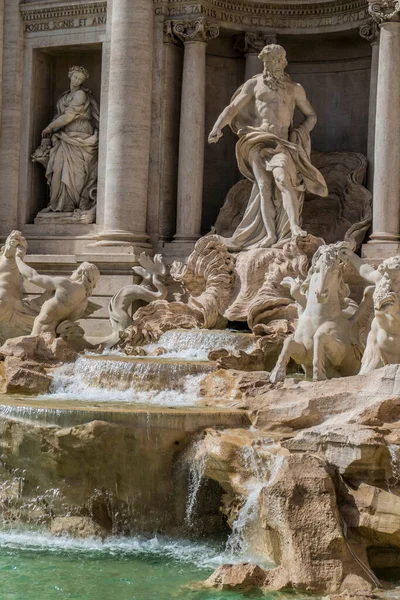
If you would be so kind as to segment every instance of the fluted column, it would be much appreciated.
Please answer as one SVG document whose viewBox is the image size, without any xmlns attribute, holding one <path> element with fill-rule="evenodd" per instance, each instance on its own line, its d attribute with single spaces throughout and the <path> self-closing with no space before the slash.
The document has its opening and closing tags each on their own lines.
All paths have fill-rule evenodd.
<svg viewBox="0 0 400 600">
<path fill-rule="evenodd" d="M 369 99 L 368 137 L 367 154 L 368 163 L 367 182 L 368 189 L 373 192 L 374 168 L 375 134 L 377 99 L 378 73 L 379 53 L 379 28 L 378 24 L 374 19 L 370 19 L 365 25 L 361 26 L 359 32 L 361 37 L 370 42 L 372 50 Z"/>
<path fill-rule="evenodd" d="M 151 106 L 153 51 L 153 3 L 148 0 L 137 0 L 132 4 L 132 0 L 112 0 L 110 52 L 110 68 L 107 131 L 107 145 L 103 231 L 99 235 L 100 245 L 120 245 L 133 244 L 138 247 L 148 247 L 148 236 L 146 232 L 146 222 L 151 125 Z"/>
<path fill-rule="evenodd" d="M 399 19 L 400 3 L 394 0 L 369 0 L 371 14 L 376 21 L 380 23 L 380 41 L 378 71 L 377 100 L 378 113 L 376 118 L 375 137 L 375 167 L 373 191 L 373 233 L 370 240 L 375 243 L 398 243 L 400 239 L 400 120 L 399 116 L 400 98 L 400 24 Z"/>
<path fill-rule="evenodd" d="M 173 34 L 184 43 L 184 54 L 182 88 L 179 146 L 178 181 L 177 204 L 177 226 L 174 242 L 194 242 L 201 236 L 201 229 L 205 128 L 205 85 L 206 63 L 206 45 L 208 39 L 217 37 L 219 33 L 218 27 L 203 18 L 191 21 L 174 21 L 172 27 Z"/>
<path fill-rule="evenodd" d="M 259 60 L 258 56 L 265 45 L 277 43 L 277 36 L 274 34 L 267 34 L 264 32 L 247 32 L 238 39 L 234 47 L 245 54 L 245 75 L 244 80 L 246 81 L 255 75 L 261 73 L 263 68 L 262 62 Z"/>
</svg>

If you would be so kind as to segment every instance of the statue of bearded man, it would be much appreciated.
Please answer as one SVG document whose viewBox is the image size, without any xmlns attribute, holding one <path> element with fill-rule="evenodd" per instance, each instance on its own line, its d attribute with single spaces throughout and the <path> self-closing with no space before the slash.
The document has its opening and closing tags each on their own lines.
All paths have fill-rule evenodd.
<svg viewBox="0 0 400 600">
<path fill-rule="evenodd" d="M 239 169 L 244 176 L 254 182 L 250 199 L 242 220 L 231 238 L 223 238 L 223 242 L 233 251 L 247 250 L 282 245 L 293 236 L 307 235 L 301 228 L 301 215 L 305 190 L 320 196 L 327 196 L 328 190 L 323 176 L 310 162 L 311 143 L 310 133 L 318 120 L 302 86 L 294 81 L 284 72 L 287 65 L 286 52 L 280 45 L 271 44 L 264 47 L 259 56 L 264 65 L 263 72 L 247 81 L 235 93 L 230 104 L 219 116 L 208 138 L 209 143 L 216 143 L 222 135 L 222 130 L 227 124 L 239 137 L 236 147 L 236 155 Z M 305 119 L 298 128 L 293 129 L 293 120 L 296 107 L 304 114 Z"/>
</svg>

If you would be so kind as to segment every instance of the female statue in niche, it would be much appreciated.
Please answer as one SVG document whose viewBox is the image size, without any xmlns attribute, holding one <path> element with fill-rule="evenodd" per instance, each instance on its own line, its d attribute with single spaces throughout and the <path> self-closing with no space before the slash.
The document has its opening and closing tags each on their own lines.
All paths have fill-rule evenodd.
<svg viewBox="0 0 400 600">
<path fill-rule="evenodd" d="M 40 212 L 38 217 L 43 218 L 49 213 L 71 213 L 71 222 L 93 222 L 95 218 L 95 211 L 97 186 L 99 107 L 90 90 L 82 86 L 89 77 L 89 73 L 84 67 L 74 66 L 69 69 L 70 90 L 63 93 L 57 104 L 57 115 L 43 131 L 41 144 L 32 157 L 33 161 L 41 163 L 46 169 L 46 176 L 50 191 L 50 201 L 47 207 Z"/>
</svg>

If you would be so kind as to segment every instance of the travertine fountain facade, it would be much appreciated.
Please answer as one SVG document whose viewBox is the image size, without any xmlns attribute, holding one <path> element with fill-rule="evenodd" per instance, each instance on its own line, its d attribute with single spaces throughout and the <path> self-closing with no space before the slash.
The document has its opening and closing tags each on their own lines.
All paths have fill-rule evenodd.
<svg viewBox="0 0 400 600">
<path fill-rule="evenodd" d="M 141 252 L 162 253 L 166 263 L 187 258 L 198 238 L 212 229 L 230 188 L 241 178 L 234 153 L 235 137 L 228 129 L 217 145 L 206 143 L 214 123 L 239 86 L 263 68 L 257 56 L 265 44 L 278 43 L 286 49 L 291 78 L 303 85 L 319 120 L 311 135 L 314 151 L 360 153 L 368 158 L 367 186 L 373 193 L 373 229 L 362 250 L 367 258 L 382 259 L 395 253 L 400 239 L 400 200 L 400 172 L 396 147 L 400 132 L 397 112 L 400 84 L 396 76 L 400 42 L 400 27 L 395 2 L 368 2 L 364 0 L 318 0 L 301 2 L 225 0 L 184 1 L 180 0 L 42 0 L 0 0 L 2 53 L 0 181 L 1 185 L 0 234 L 4 240 L 11 230 L 20 230 L 29 243 L 27 263 L 43 274 L 69 273 L 83 261 L 95 263 L 102 273 L 94 296 L 101 307 L 85 325 L 90 335 L 109 333 L 107 306 L 110 297 L 122 286 L 133 283 L 132 270 Z M 375 131 L 375 116 L 377 103 L 380 111 Z"/>
</svg>

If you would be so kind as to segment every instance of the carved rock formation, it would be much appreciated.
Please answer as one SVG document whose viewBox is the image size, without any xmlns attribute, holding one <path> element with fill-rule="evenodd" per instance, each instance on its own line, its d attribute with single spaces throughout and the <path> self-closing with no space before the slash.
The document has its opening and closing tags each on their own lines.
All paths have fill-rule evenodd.
<svg viewBox="0 0 400 600">
<path fill-rule="evenodd" d="M 68 535 L 77 538 L 99 538 L 104 539 L 109 533 L 97 523 L 93 521 L 90 517 L 67 516 L 65 517 L 57 517 L 51 520 L 51 535 L 58 536 Z"/>
<path fill-rule="evenodd" d="M 218 328 L 225 322 L 222 315 L 228 301 L 232 286 L 234 265 L 234 258 L 216 236 L 210 235 L 202 238 L 196 243 L 194 250 L 190 256 L 186 265 L 175 263 L 171 269 L 171 274 L 175 281 L 181 284 L 185 291 L 185 295 L 182 301 L 168 302 L 164 300 L 157 300 L 152 302 L 147 306 L 138 309 L 132 317 L 132 323 L 124 335 L 125 343 L 131 346 L 139 346 L 157 340 L 162 333 L 171 329 Z"/>
<path fill-rule="evenodd" d="M 48 392 L 53 377 L 45 370 L 65 362 L 74 362 L 79 354 L 62 338 L 56 338 L 50 334 L 43 334 L 39 336 L 26 336 L 8 339 L 0 348 L 0 385 L 2 393 L 39 394 Z"/>
<path fill-rule="evenodd" d="M 214 395 L 213 405 L 252 410 L 254 430 L 208 430 L 197 450 L 197 458 L 203 463 L 205 477 L 218 481 L 224 491 L 221 508 L 231 528 L 233 538 L 238 535 L 238 526 L 249 550 L 274 562 L 277 568 L 265 572 L 265 581 L 259 586 L 263 589 L 297 588 L 308 591 L 343 594 L 337 598 L 373 598 L 371 590 L 380 585 L 371 569 L 400 565 L 400 434 L 399 365 L 391 365 L 368 374 L 313 383 L 293 378 L 278 386 L 270 385 L 266 374 L 221 370 L 207 376 L 202 385 L 206 405 Z M 219 589 L 232 589 L 241 579 L 236 577 L 235 568 L 227 565 L 208 580 Z"/>
<path fill-rule="evenodd" d="M 40 363 L 34 361 L 22 360 L 14 356 L 10 356 L 0 363 L 0 380 L 1 392 L 9 394 L 37 394 L 48 393 L 52 379 Z"/>
</svg>

